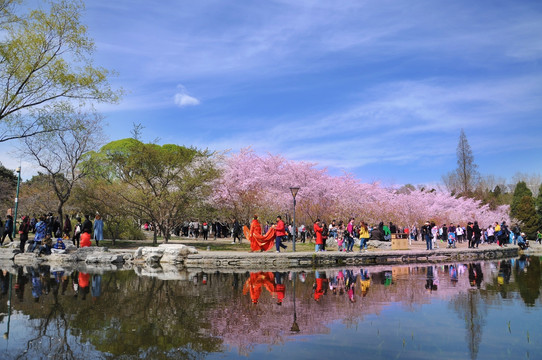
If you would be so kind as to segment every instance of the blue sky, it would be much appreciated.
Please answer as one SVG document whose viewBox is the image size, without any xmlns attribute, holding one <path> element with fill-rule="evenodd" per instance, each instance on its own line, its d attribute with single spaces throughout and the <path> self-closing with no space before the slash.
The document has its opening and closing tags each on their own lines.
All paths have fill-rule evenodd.
<svg viewBox="0 0 542 360">
<path fill-rule="evenodd" d="M 129 137 L 133 122 L 145 126 L 143 140 L 235 151 L 250 146 L 259 153 L 280 153 L 289 159 L 316 162 L 336 174 L 346 171 L 365 181 L 382 180 L 385 184 L 434 183 L 456 166 L 456 148 L 460 130 L 464 128 L 481 172 L 509 178 L 516 172 L 542 173 L 542 2 L 538 1 L 290 1 L 198 1 L 162 0 L 158 2 L 131 0 L 88 0 L 83 20 L 96 43 L 95 62 L 120 74 L 112 82 L 128 91 L 121 104 L 98 107 L 106 117 L 109 140 Z"/>
</svg>

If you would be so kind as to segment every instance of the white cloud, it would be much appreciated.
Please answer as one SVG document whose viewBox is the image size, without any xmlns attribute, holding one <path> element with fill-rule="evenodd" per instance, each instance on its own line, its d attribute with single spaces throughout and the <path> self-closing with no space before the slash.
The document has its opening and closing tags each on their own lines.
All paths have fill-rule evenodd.
<svg viewBox="0 0 542 360">
<path fill-rule="evenodd" d="M 174 101 L 176 105 L 182 108 L 182 107 L 191 106 L 196 106 L 200 104 L 200 100 L 188 94 L 186 90 L 183 86 L 179 86 L 179 91 L 174 97 Z"/>
</svg>

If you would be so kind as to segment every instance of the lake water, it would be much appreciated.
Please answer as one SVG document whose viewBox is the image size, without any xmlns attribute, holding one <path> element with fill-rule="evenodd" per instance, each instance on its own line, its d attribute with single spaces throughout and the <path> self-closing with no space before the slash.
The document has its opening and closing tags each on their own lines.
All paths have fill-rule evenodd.
<svg viewBox="0 0 542 360">
<path fill-rule="evenodd" d="M 542 310 L 540 300 L 541 277 L 540 258 L 531 256 L 510 260 L 425 266 L 402 266 L 351 268 L 301 272 L 181 273 L 183 280 L 161 280 L 155 277 L 140 276 L 134 271 L 119 271 L 96 274 L 55 269 L 44 266 L 4 271 L 0 279 L 0 329 L 5 335 L 0 341 L 0 359 L 34 359 L 43 358 L 66 359 L 223 359 L 236 358 L 273 359 L 281 358 L 308 359 L 542 359 Z"/>
</svg>

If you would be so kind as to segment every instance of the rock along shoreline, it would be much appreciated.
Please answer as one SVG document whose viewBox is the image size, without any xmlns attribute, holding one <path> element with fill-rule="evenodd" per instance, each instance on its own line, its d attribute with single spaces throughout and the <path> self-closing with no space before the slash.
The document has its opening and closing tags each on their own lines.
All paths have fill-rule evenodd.
<svg viewBox="0 0 542 360">
<path fill-rule="evenodd" d="M 310 268 L 368 265 L 390 265 L 422 263 L 441 263 L 503 259 L 516 257 L 520 254 L 518 246 L 511 246 L 506 247 L 490 246 L 477 249 L 442 249 L 430 251 L 424 250 L 381 250 L 346 253 L 337 251 L 284 253 L 266 252 L 255 253 L 222 251 L 206 251 L 198 252 L 194 247 L 181 244 L 162 244 L 157 247 L 141 247 L 136 250 L 110 250 L 104 247 L 77 248 L 69 243 L 65 253 L 38 256 L 37 253 L 19 253 L 18 243 L 14 242 L 6 248 L 0 248 L 0 264 L 6 266 L 35 266 L 43 264 L 62 267 L 74 267 L 81 265 L 108 270 L 122 269 L 128 264 L 140 268 L 175 267 L 190 270 L 201 270 L 240 269 L 253 270 Z"/>
</svg>

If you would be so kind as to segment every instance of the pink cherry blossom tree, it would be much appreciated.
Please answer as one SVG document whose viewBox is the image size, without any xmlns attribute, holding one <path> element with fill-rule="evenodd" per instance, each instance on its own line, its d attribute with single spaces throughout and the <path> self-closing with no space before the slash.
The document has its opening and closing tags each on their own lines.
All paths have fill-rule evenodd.
<svg viewBox="0 0 542 360">
<path fill-rule="evenodd" d="M 290 161 L 279 155 L 268 154 L 264 156 L 257 155 L 252 149 L 248 148 L 225 158 L 222 168 L 222 174 L 215 184 L 212 201 L 225 215 L 248 221 L 255 212 L 263 219 L 272 220 L 278 214 L 292 214 L 292 196 L 288 188 L 295 185 L 301 187 L 297 196 L 296 215 L 301 223 L 311 224 L 317 217 L 328 222 L 332 219 L 347 220 L 351 217 L 373 224 L 391 221 L 399 225 L 406 226 L 430 220 L 440 224 L 453 222 L 465 224 L 469 221 L 478 220 L 480 226 L 486 226 L 497 221 L 509 220 L 509 206 L 501 206 L 494 210 L 474 199 L 452 196 L 441 190 L 415 190 L 399 193 L 394 189 L 386 188 L 377 183 L 364 183 L 349 174 L 338 176 L 331 176 L 326 169 L 318 169 L 314 163 Z"/>
</svg>

